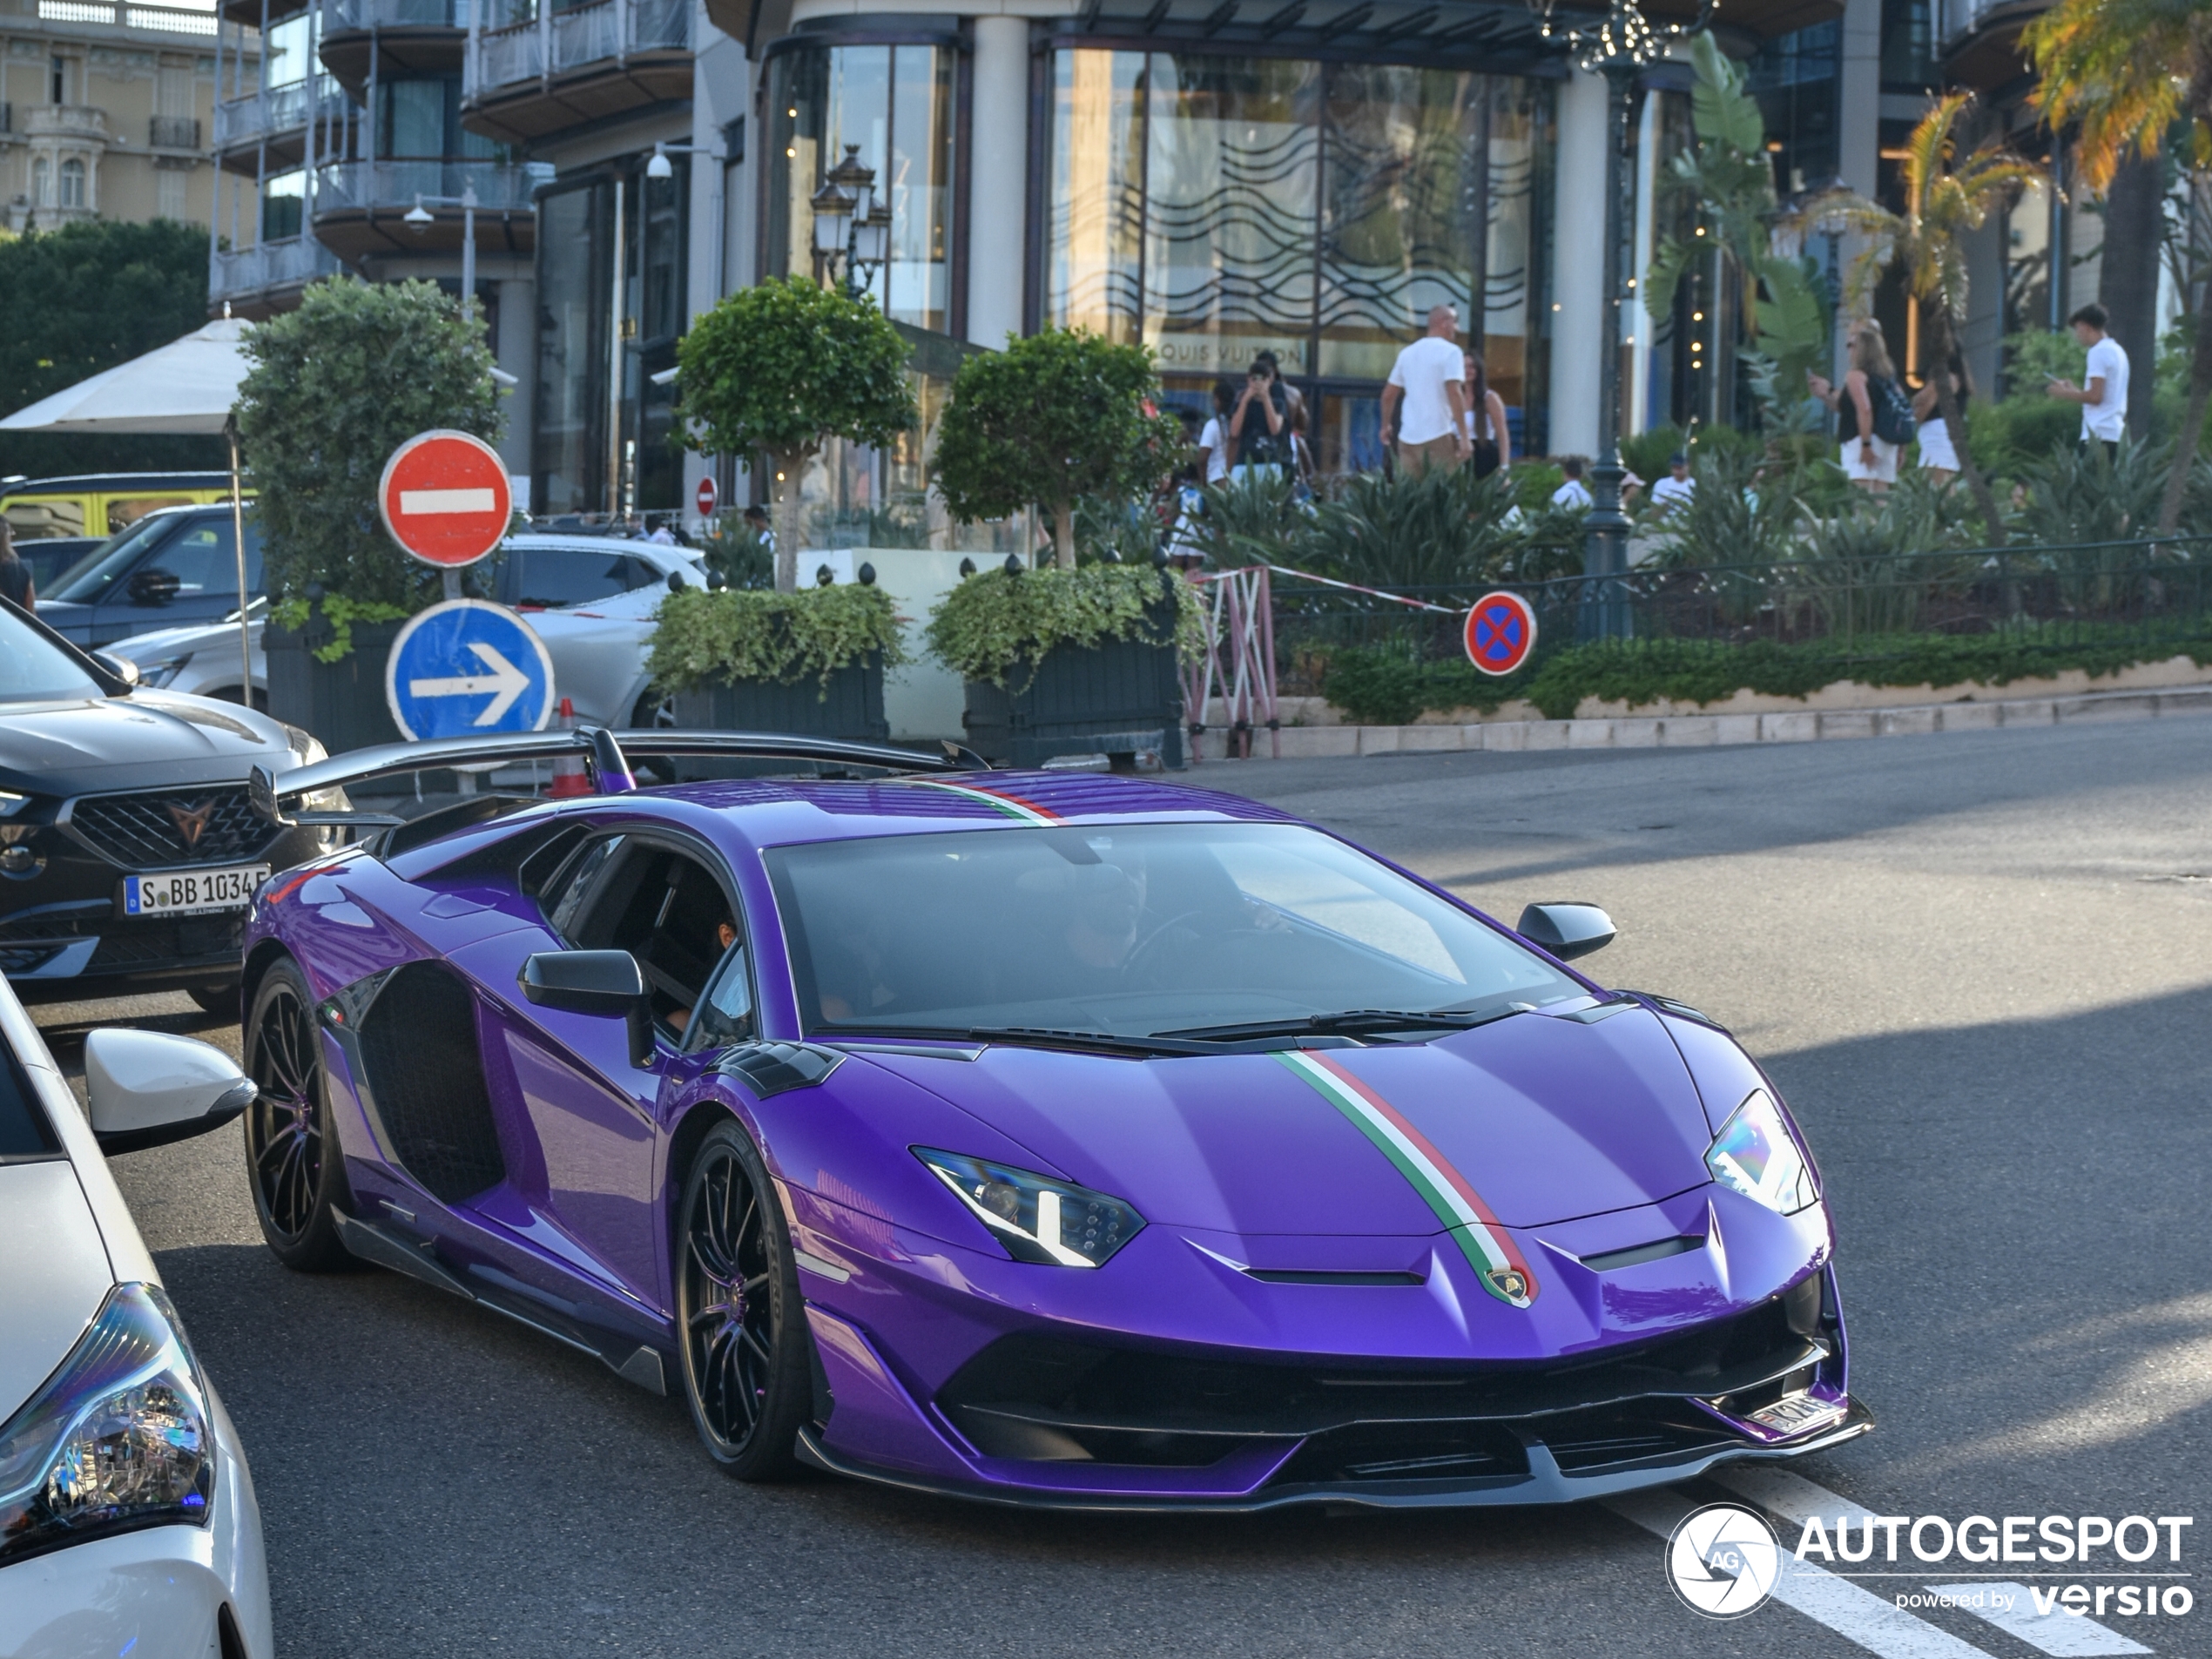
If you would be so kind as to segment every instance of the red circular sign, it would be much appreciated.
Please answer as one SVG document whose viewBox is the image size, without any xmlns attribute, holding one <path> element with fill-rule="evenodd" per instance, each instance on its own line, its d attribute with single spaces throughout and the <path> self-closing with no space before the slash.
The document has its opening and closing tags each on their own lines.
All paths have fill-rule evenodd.
<svg viewBox="0 0 2212 1659">
<path fill-rule="evenodd" d="M 718 490 L 713 476 L 707 475 L 701 477 L 696 490 L 696 503 L 699 516 L 704 519 L 713 516 L 718 502 Z"/>
<path fill-rule="evenodd" d="M 1537 620 L 1532 607 L 1517 594 L 1499 590 L 1486 595 L 1476 603 L 1468 614 L 1463 629 L 1466 655 L 1478 670 L 1494 678 L 1508 675 L 1527 663 L 1536 641 Z"/>
<path fill-rule="evenodd" d="M 512 520 L 511 485 L 502 460 L 490 446 L 470 434 L 432 429 L 402 442 L 386 464 L 378 492 L 380 511 L 388 531 L 407 553 L 427 563 L 449 570 L 471 565 L 490 553 L 505 536 Z"/>
</svg>

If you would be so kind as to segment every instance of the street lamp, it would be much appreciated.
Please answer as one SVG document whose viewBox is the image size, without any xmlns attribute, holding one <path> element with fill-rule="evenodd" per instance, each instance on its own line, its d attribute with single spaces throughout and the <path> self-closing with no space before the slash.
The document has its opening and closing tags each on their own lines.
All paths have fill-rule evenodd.
<svg viewBox="0 0 2212 1659">
<path fill-rule="evenodd" d="M 842 264 L 844 292 L 855 298 L 867 290 L 887 256 L 893 216 L 887 203 L 874 198 L 875 172 L 858 161 L 859 145 L 848 145 L 843 159 L 813 199 L 814 253 L 834 280 Z"/>
<path fill-rule="evenodd" d="M 459 198 L 415 193 L 414 207 L 401 219 L 418 236 L 424 235 L 435 222 L 435 216 L 427 210 L 426 203 L 461 206 L 463 211 L 463 242 L 461 284 L 465 305 L 473 305 L 475 294 L 475 213 L 479 203 L 472 184 L 469 183 Z"/>
<path fill-rule="evenodd" d="M 1562 43 L 1577 68 L 1605 77 L 1608 92 L 1603 246 L 1606 292 L 1602 311 L 1599 382 L 1599 454 L 1592 473 L 1592 508 L 1585 519 L 1585 595 L 1577 630 L 1582 637 L 1627 637 L 1631 620 L 1619 580 L 1627 570 L 1628 521 L 1620 503 L 1623 472 L 1619 452 L 1620 354 L 1623 309 L 1635 294 L 1625 231 L 1634 221 L 1632 171 L 1629 164 L 1638 76 L 1644 67 L 1665 56 L 1672 41 L 1703 29 L 1717 0 L 1703 0 L 1693 23 L 1654 27 L 1633 0 L 1612 0 L 1604 17 L 1554 32 L 1554 0 L 1526 0 L 1545 40 Z"/>
</svg>

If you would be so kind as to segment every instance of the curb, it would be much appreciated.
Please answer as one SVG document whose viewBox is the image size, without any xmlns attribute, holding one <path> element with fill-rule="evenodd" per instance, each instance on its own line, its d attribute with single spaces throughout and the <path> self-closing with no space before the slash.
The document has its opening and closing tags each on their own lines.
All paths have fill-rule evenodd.
<svg viewBox="0 0 2212 1659">
<path fill-rule="evenodd" d="M 1280 732 L 1282 759 L 1429 752 L 1518 752 L 1573 749 L 1696 747 L 1931 734 L 1935 732 L 2212 714 L 2212 685 L 2177 689 L 1924 705 L 1887 709 L 1492 722 L 1466 725 L 1285 727 Z M 1225 734 L 1217 727 L 1204 733 L 1204 760 L 1221 760 Z M 1268 732 L 1253 733 L 1253 759 L 1271 759 Z"/>
</svg>

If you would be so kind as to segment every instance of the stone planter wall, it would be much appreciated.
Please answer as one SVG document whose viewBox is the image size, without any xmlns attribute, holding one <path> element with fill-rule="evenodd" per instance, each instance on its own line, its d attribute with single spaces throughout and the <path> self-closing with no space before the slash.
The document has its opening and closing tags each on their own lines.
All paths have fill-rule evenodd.
<svg viewBox="0 0 2212 1659">
<path fill-rule="evenodd" d="M 1118 768 L 1132 765 L 1138 752 L 1157 752 L 1165 766 L 1178 770 L 1185 765 L 1182 691 L 1174 647 L 1135 641 L 1111 641 L 1090 649 L 1059 647 L 1048 653 L 1025 686 L 1015 674 L 1014 691 L 980 681 L 967 681 L 964 721 L 968 743 L 988 760 L 1016 767 L 1032 767 L 1056 756 L 1104 752 Z"/>
<path fill-rule="evenodd" d="M 308 731 L 334 755 L 367 746 L 404 740 L 391 717 L 386 698 L 385 674 L 389 651 L 404 623 L 354 624 L 350 631 L 354 649 L 334 664 L 320 663 L 311 652 L 330 642 L 332 630 L 318 615 L 303 631 L 294 632 L 270 621 L 263 630 L 270 715 Z"/>
<path fill-rule="evenodd" d="M 833 671 L 826 688 L 813 676 L 790 685 L 755 682 L 715 685 L 675 694 L 674 720 L 679 728 L 792 734 L 876 742 L 887 741 L 889 729 L 884 706 L 884 674 L 880 658 L 872 654 L 867 661 Z"/>
</svg>

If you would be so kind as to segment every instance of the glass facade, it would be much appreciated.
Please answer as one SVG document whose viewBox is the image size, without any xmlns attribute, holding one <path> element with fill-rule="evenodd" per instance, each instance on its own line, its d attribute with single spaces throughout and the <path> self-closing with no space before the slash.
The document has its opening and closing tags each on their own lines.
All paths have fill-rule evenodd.
<svg viewBox="0 0 2212 1659">
<path fill-rule="evenodd" d="M 950 333 L 954 52 L 930 44 L 802 46 L 779 52 L 767 64 L 771 177 L 762 241 L 766 274 L 817 273 L 811 200 L 853 145 L 860 165 L 873 170 L 877 199 L 888 202 L 893 215 L 888 259 L 872 276 L 873 292 L 891 319 L 938 333 Z"/>
<path fill-rule="evenodd" d="M 1202 411 L 1213 381 L 1242 374 L 1259 350 L 1273 351 L 1287 379 L 1305 382 L 1317 461 L 1325 472 L 1379 465 L 1378 385 L 1435 303 L 1456 306 L 1519 429 L 1541 396 L 1540 212 L 1549 166 L 1549 89 L 1521 79 L 1407 65 L 1078 49 L 1054 52 L 1042 320 L 1151 346 L 1174 400 Z"/>
</svg>

